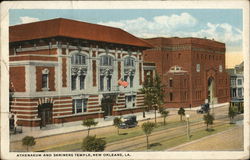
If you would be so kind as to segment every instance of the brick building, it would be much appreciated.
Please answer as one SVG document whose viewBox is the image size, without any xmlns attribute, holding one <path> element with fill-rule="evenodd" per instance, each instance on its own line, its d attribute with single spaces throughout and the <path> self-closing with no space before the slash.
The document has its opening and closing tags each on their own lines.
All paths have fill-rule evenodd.
<svg viewBox="0 0 250 160">
<path fill-rule="evenodd" d="M 147 39 L 145 40 L 155 47 L 144 51 L 144 58 L 145 62 L 151 62 L 156 64 L 156 70 L 162 78 L 165 86 L 166 95 L 165 102 L 166 107 L 195 107 L 205 103 L 206 100 L 213 104 L 218 103 L 228 102 L 230 96 L 229 83 L 229 77 L 225 70 L 225 44 L 223 43 L 212 40 L 197 38 L 180 38 L 176 37 L 170 38 L 160 38 L 155 38 Z"/>
<path fill-rule="evenodd" d="M 110 116 L 138 112 L 142 111 L 144 96 L 138 92 L 142 86 L 144 75 L 144 70 L 153 75 L 154 65 L 150 64 L 143 64 L 143 60 L 142 51 L 151 47 L 150 44 L 120 29 L 77 21 L 59 18 L 55 19 L 13 26 L 10 27 L 9 59 L 10 63 L 10 89 L 13 96 L 11 101 L 10 110 L 17 115 L 19 125 L 36 127 L 37 126 L 43 127 L 49 124 L 57 124 L 74 121 L 82 120 L 88 118 L 101 118 L 105 116 Z M 118 85 L 119 80 L 127 81 L 130 84 L 125 88 Z"/>
</svg>

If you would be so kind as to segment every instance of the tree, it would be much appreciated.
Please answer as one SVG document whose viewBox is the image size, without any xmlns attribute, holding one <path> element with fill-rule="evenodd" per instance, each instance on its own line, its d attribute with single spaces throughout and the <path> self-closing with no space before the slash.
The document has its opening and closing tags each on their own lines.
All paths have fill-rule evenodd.
<svg viewBox="0 0 250 160">
<path fill-rule="evenodd" d="M 142 88 L 141 91 L 144 95 L 144 104 L 147 106 L 148 110 L 152 109 L 152 107 L 155 111 L 155 124 L 156 122 L 156 113 L 157 109 L 161 108 L 161 107 L 164 102 L 164 85 L 162 85 L 161 79 L 159 75 L 156 72 L 155 78 L 153 80 L 149 77 L 146 78 Z"/>
<path fill-rule="evenodd" d="M 180 115 L 180 119 L 182 122 L 182 116 L 185 116 L 185 109 L 181 107 L 178 111 L 178 115 Z"/>
<path fill-rule="evenodd" d="M 82 150 L 85 151 L 91 151 L 95 152 L 100 151 L 104 151 L 104 150 L 106 146 L 106 141 L 100 138 L 96 138 L 96 136 L 87 136 L 87 137 L 83 139 L 82 146 Z"/>
<path fill-rule="evenodd" d="M 238 110 L 236 106 L 230 106 L 229 108 L 228 115 L 230 119 L 230 123 L 234 123 L 234 118 L 237 114 Z"/>
<path fill-rule="evenodd" d="M 213 124 L 214 118 L 215 117 L 208 112 L 206 115 L 204 115 L 203 119 L 205 124 L 207 125 L 206 129 L 208 132 L 208 129 L 209 131 L 208 126 Z"/>
<path fill-rule="evenodd" d="M 122 121 L 120 117 L 115 117 L 113 121 L 113 124 L 116 128 L 117 126 L 118 136 L 119 134 L 119 127 L 122 123 Z"/>
<path fill-rule="evenodd" d="M 34 146 L 36 143 L 35 138 L 31 136 L 25 136 L 22 140 L 22 145 L 25 145 L 27 148 L 27 153 L 29 150 L 29 146 Z"/>
<path fill-rule="evenodd" d="M 95 126 L 99 123 L 97 122 L 95 122 L 94 119 L 90 118 L 92 119 L 89 119 L 83 120 L 83 124 L 82 125 L 87 127 L 88 129 L 88 137 L 89 135 L 89 134 L 91 126 Z"/>
<path fill-rule="evenodd" d="M 155 123 L 150 122 L 146 122 L 142 124 L 142 129 L 146 136 L 147 148 L 148 150 L 149 146 L 149 143 L 148 138 L 152 132 L 155 126 Z"/>
<path fill-rule="evenodd" d="M 165 110 L 164 110 L 160 112 L 162 117 L 164 118 L 164 126 L 166 123 L 166 118 L 169 114 L 169 111 Z"/>
</svg>

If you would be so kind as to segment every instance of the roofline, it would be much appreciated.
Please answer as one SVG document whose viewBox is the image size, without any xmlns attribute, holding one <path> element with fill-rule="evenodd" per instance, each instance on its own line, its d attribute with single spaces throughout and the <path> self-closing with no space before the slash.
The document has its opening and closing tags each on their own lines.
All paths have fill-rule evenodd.
<svg viewBox="0 0 250 160">
<path fill-rule="evenodd" d="M 206 38 L 194 37 L 153 37 L 151 38 L 143 38 L 144 40 L 157 39 L 175 39 L 173 38 L 180 39 L 192 39 L 190 40 L 195 39 L 208 40 L 214 42 L 222 44 L 226 44 L 223 42 L 222 42 L 215 40 Z"/>
</svg>

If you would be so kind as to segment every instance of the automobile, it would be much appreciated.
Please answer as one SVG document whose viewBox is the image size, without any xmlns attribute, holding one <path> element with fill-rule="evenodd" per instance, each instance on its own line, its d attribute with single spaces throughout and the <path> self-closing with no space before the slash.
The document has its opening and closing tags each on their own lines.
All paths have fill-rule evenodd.
<svg viewBox="0 0 250 160">
<path fill-rule="evenodd" d="M 210 110 L 209 103 L 208 103 L 201 105 L 201 108 L 197 110 L 197 113 L 202 113 L 200 114 L 206 113 Z"/>
<path fill-rule="evenodd" d="M 134 115 L 129 115 L 131 116 L 127 116 L 123 118 L 123 121 L 119 127 L 120 128 L 124 129 L 127 128 L 132 128 L 137 126 L 138 122 L 136 119 L 138 118 Z"/>
</svg>

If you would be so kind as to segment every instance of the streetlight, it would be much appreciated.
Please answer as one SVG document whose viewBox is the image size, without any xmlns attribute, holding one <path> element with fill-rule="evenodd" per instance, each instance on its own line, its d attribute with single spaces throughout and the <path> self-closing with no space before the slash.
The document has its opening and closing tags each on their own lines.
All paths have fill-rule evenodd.
<svg viewBox="0 0 250 160">
<path fill-rule="evenodd" d="M 190 115 L 187 114 L 186 116 L 187 126 L 187 137 L 189 141 L 190 139 L 190 130 L 189 121 Z"/>
</svg>

